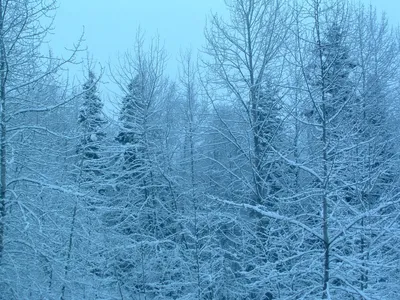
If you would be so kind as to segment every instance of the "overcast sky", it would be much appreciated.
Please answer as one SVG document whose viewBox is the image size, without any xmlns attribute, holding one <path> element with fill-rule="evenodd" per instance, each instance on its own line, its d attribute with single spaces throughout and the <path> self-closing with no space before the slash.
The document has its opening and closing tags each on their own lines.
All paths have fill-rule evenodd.
<svg viewBox="0 0 400 300">
<path fill-rule="evenodd" d="M 206 17 L 211 12 L 222 12 L 224 8 L 224 0 L 94 0 L 64 0 L 59 2 L 55 25 L 55 33 L 52 37 L 51 46 L 57 54 L 65 47 L 73 44 L 79 37 L 84 27 L 85 35 L 85 45 L 96 60 L 104 64 L 110 58 L 114 60 L 118 53 L 122 53 L 132 46 L 138 25 L 146 32 L 146 36 L 150 38 L 158 32 L 163 42 L 171 60 L 175 60 L 181 48 L 185 49 L 189 47 L 196 49 L 202 46 L 203 40 L 203 33 Z"/>
<path fill-rule="evenodd" d="M 150 37 L 158 32 L 165 46 L 171 60 L 170 68 L 175 67 L 175 61 L 180 49 L 191 47 L 195 49 L 201 47 L 204 42 L 203 32 L 207 15 L 212 11 L 222 13 L 224 12 L 224 0 L 97 0 L 60 0 L 57 12 L 54 34 L 51 38 L 51 46 L 56 54 L 60 53 L 64 47 L 70 47 L 78 38 L 85 27 L 85 45 L 94 59 L 103 64 L 115 59 L 118 53 L 122 53 L 132 46 L 136 31 L 139 25 L 146 31 L 146 35 Z M 400 23 L 400 0 L 363 0 L 366 4 L 370 3 L 379 9 L 386 11 L 390 20 L 396 23 Z"/>
</svg>

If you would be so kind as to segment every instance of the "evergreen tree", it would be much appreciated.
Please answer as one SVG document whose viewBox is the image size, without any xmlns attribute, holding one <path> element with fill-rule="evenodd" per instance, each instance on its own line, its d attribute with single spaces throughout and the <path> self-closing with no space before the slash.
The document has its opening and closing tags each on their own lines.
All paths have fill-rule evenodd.
<svg viewBox="0 0 400 300">
<path fill-rule="evenodd" d="M 125 92 L 121 105 L 119 119 L 119 130 L 115 138 L 118 143 L 119 158 L 115 165 L 119 172 L 116 181 L 118 196 L 114 197 L 114 220 L 115 236 L 121 237 L 115 241 L 120 249 L 115 253 L 111 253 L 115 258 L 113 265 L 117 282 L 121 287 L 121 293 L 138 298 L 143 297 L 173 297 L 179 293 L 174 284 L 175 280 L 183 282 L 182 271 L 185 267 L 181 266 L 182 262 L 179 249 L 182 245 L 175 243 L 177 227 L 176 213 L 177 207 L 168 173 L 169 153 L 164 152 L 169 142 L 169 125 L 165 123 L 170 119 L 166 105 L 174 95 L 173 85 L 169 84 L 163 73 L 164 57 L 162 48 L 154 40 L 148 51 L 144 49 L 142 36 L 138 35 L 135 53 L 126 55 L 130 58 L 119 67 L 127 72 L 120 80 Z"/>
<path fill-rule="evenodd" d="M 107 185 L 108 174 L 106 168 L 109 163 L 106 154 L 106 126 L 107 124 L 106 117 L 103 111 L 103 103 L 99 95 L 98 86 L 98 80 L 92 70 L 89 70 L 87 79 L 82 87 L 81 105 L 79 109 L 78 118 L 78 123 L 79 143 L 77 148 L 78 156 L 75 160 L 74 172 L 75 178 L 75 184 L 82 193 L 82 197 L 77 197 L 73 209 L 67 255 L 67 261 L 64 276 L 76 276 L 76 272 L 81 272 L 80 276 L 91 282 L 99 288 L 100 280 L 105 272 L 105 268 L 103 258 L 99 253 L 104 250 L 104 237 L 106 234 L 101 219 L 104 213 L 100 208 L 105 199 L 102 195 Z M 90 255 L 80 264 L 82 269 L 73 271 L 69 270 L 69 265 L 73 259 L 75 253 L 80 254 L 85 251 Z M 62 285 L 62 299 L 64 299 L 66 292 L 66 284 Z M 98 292 L 95 287 L 87 287 L 94 295 Z M 77 222 L 85 228 L 85 232 L 80 232 Z M 81 238 L 86 236 L 91 238 Z"/>
<path fill-rule="evenodd" d="M 99 96 L 99 93 L 97 87 L 97 80 L 93 71 L 89 71 L 89 75 L 87 80 L 83 86 L 83 102 L 79 112 L 78 120 L 80 127 L 80 135 L 81 133 L 80 143 L 78 147 L 78 152 L 83 156 L 81 157 L 84 175 L 87 180 L 94 180 L 89 177 L 100 175 L 100 166 L 95 162 L 101 158 L 101 144 L 106 135 L 105 130 L 106 121 L 103 111 L 103 104 Z"/>
<path fill-rule="evenodd" d="M 123 99 L 120 114 L 120 131 L 116 139 L 121 144 L 124 146 L 124 156 L 123 169 L 126 173 L 125 176 L 129 177 L 143 175 L 142 170 L 138 170 L 144 166 L 144 158 L 146 147 L 145 134 L 146 108 L 145 89 L 143 76 L 136 75 L 134 79 L 128 84 L 127 93 Z"/>
<path fill-rule="evenodd" d="M 351 72 L 357 66 L 350 55 L 350 50 L 345 39 L 346 35 L 342 27 L 335 22 L 327 26 L 327 30 L 319 29 L 321 33 L 319 44 L 313 50 L 313 55 L 309 70 L 309 79 L 311 84 L 315 89 L 313 97 L 323 99 L 319 101 L 313 101 L 313 106 L 310 111 L 305 114 L 320 123 L 325 121 L 331 128 L 329 131 L 334 135 L 341 135 L 338 133 L 333 133 L 332 130 L 339 130 L 336 126 L 347 118 L 352 117 L 349 113 L 351 105 L 350 101 L 354 99 L 353 95 L 354 85 L 351 79 Z M 336 117 L 339 112 L 343 116 Z M 343 109 L 347 112 L 342 114 Z"/>
<path fill-rule="evenodd" d="M 280 100 L 277 92 L 269 82 L 264 88 L 259 88 L 256 98 L 254 108 L 254 120 L 253 131 L 255 163 L 255 178 L 257 190 L 258 204 L 262 204 L 266 206 L 271 210 L 276 209 L 276 204 L 273 199 L 281 189 L 279 181 L 282 166 L 280 166 L 279 157 L 275 154 L 274 150 L 280 148 L 284 133 L 281 127 L 281 122 Z"/>
</svg>

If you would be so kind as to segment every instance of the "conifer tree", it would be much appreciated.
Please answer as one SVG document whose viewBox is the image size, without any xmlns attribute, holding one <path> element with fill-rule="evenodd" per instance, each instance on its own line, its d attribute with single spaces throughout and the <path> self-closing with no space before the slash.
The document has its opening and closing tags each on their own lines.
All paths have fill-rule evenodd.
<svg viewBox="0 0 400 300">
<path fill-rule="evenodd" d="M 136 176 L 141 176 L 138 174 L 143 174 L 142 170 L 138 170 L 145 165 L 144 164 L 146 145 L 145 135 L 146 107 L 144 89 L 144 76 L 136 75 L 128 85 L 126 94 L 122 100 L 122 105 L 119 118 L 121 123 L 120 131 L 116 139 L 118 142 L 124 146 L 124 157 L 123 168 L 125 172 L 125 177 L 130 177 L 131 179 Z"/>
<path fill-rule="evenodd" d="M 106 123 L 105 116 L 103 112 L 103 103 L 99 96 L 96 77 L 93 71 L 89 71 L 89 75 L 87 80 L 83 86 L 83 102 L 79 112 L 78 122 L 79 122 L 81 134 L 80 145 L 78 146 L 78 150 L 81 155 L 84 162 L 84 171 L 93 175 L 97 174 L 98 176 L 99 170 L 97 169 L 91 169 L 90 163 L 101 158 L 101 143 L 104 139 L 106 135 L 104 129 Z"/>
</svg>

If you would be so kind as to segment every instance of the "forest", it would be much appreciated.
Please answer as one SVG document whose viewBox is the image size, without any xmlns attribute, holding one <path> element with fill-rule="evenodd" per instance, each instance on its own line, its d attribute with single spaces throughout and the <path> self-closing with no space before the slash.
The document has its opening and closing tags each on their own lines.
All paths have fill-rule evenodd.
<svg viewBox="0 0 400 300">
<path fill-rule="evenodd" d="M 225 2 L 228 15 L 209 14 L 204 32 L 205 42 L 201 49 L 182 50 L 174 64 L 179 74 L 173 79 L 166 70 L 169 57 L 159 36 L 149 36 L 139 28 L 130 48 L 105 72 L 89 61 L 81 61 L 76 57 L 84 50 L 80 38 L 63 59 L 45 47 L 57 10 L 56 0 L 0 0 L 0 299 L 50 300 L 54 299 L 153 300 L 161 299 L 266 300 L 284 299 L 399 300 L 400 263 L 400 30 L 373 7 L 345 0 L 229 0 Z M 75 63 L 85 67 L 85 78 L 79 85 L 66 78 L 67 68 Z M 122 96 L 106 100 L 101 88 L 106 76 L 117 86 Z M 110 112 L 110 100 L 117 112 L 115 116 Z"/>
</svg>

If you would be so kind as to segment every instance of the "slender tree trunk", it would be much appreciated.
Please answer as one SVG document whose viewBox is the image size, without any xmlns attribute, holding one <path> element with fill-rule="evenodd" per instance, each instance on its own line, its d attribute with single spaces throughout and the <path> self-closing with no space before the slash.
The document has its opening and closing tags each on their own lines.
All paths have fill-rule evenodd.
<svg viewBox="0 0 400 300">
<path fill-rule="evenodd" d="M 0 95 L 1 117 L 0 149 L 0 163 L 1 167 L 0 174 L 0 239 L 0 264 L 3 256 L 4 248 L 4 230 L 5 226 L 6 204 L 6 110 L 6 78 L 7 72 L 6 55 L 4 41 L 4 31 L 3 2 L 4 1 L 0 0 L 0 66 Z"/>
<path fill-rule="evenodd" d="M 327 179 L 325 176 L 326 180 L 324 189 L 323 200 L 323 231 L 324 253 L 324 265 L 323 288 L 323 299 L 328 299 L 328 288 L 330 268 L 330 244 L 328 232 L 328 197 L 326 188 L 327 186 Z M 324 157 L 324 175 L 328 176 L 328 171 L 326 157 L 326 151 L 327 153 L 326 146 L 323 153 Z"/>
<path fill-rule="evenodd" d="M 141 242 L 141 277 L 142 275 L 141 282 L 140 300 L 142 298 L 141 296 L 143 293 L 144 300 L 148 299 L 147 298 L 147 287 L 146 289 L 147 282 L 146 278 L 145 261 L 145 257 L 143 245 L 143 242 Z"/>
<path fill-rule="evenodd" d="M 197 283 L 197 295 L 198 299 L 201 299 L 201 285 L 200 262 L 200 254 L 199 241 L 198 218 L 198 206 L 195 183 L 195 177 L 194 154 L 194 144 L 193 137 L 194 133 L 193 124 L 194 120 L 193 113 L 193 104 L 192 93 L 190 87 L 189 88 L 188 94 L 189 100 L 188 98 L 189 106 L 189 132 L 190 154 L 190 161 L 191 183 L 191 195 L 192 201 L 194 205 L 194 228 L 196 241 L 195 244 L 196 266 L 197 278 L 196 277 Z"/>
<path fill-rule="evenodd" d="M 69 240 L 68 245 L 67 260 L 66 264 L 64 268 L 64 282 L 61 291 L 61 300 L 64 300 L 65 298 L 65 291 L 66 285 L 65 280 L 68 274 L 71 256 L 72 250 L 73 237 L 74 233 L 76 217 L 77 207 L 77 203 L 76 201 L 74 208 L 73 213 L 71 226 Z"/>
<path fill-rule="evenodd" d="M 318 56 L 320 66 L 321 86 L 321 100 L 322 104 L 321 108 L 322 122 L 322 154 L 323 182 L 321 182 L 322 188 L 322 222 L 324 251 L 323 274 L 323 288 L 322 299 L 327 299 L 329 292 L 328 288 L 330 276 L 330 244 L 328 232 L 328 192 L 329 184 L 328 155 L 329 142 L 328 131 L 329 120 L 328 118 L 326 104 L 327 99 L 326 92 L 327 84 L 325 80 L 326 75 L 326 71 L 324 67 L 323 48 L 321 40 L 320 18 L 320 4 L 319 0 L 315 0 L 314 5 L 315 30 L 317 38 Z"/>
</svg>

